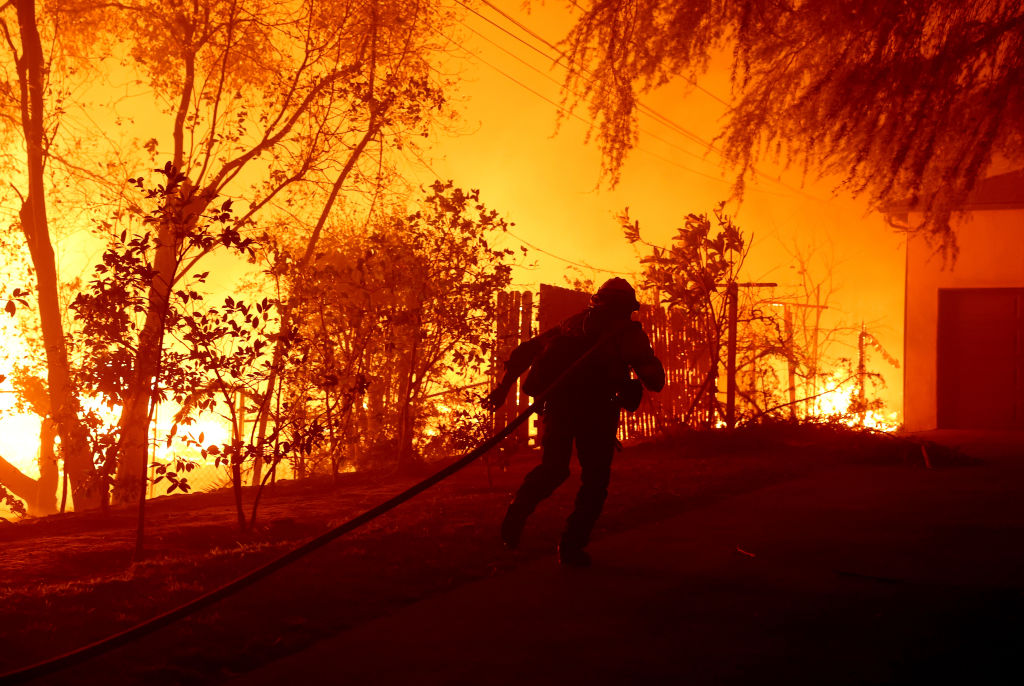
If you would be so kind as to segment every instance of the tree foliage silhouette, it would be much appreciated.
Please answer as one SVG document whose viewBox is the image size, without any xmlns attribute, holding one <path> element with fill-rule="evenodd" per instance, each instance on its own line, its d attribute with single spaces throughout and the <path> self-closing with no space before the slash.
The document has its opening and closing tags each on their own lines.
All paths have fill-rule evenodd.
<svg viewBox="0 0 1024 686">
<path fill-rule="evenodd" d="M 39 318 L 47 364 L 47 388 L 77 509 L 98 506 L 105 496 L 93 462 L 95 446 L 71 376 L 67 347 L 66 303 L 76 297 L 61 290 L 69 283 L 56 269 L 61 232 L 80 229 L 82 208 L 106 214 L 100 234 L 116 238 L 132 220 L 132 190 L 122 180 L 165 159 L 187 179 L 178 190 L 192 202 L 179 220 L 203 216 L 216 198 L 235 197 L 238 231 L 246 233 L 254 222 L 285 216 L 308 231 L 307 254 L 313 255 L 321 229 L 345 194 L 381 187 L 388 152 L 429 131 L 444 103 L 442 88 L 428 62 L 440 41 L 433 30 L 447 17 L 436 3 L 413 0 L 270 2 L 263 0 L 198 0 L 184 4 L 150 0 L 134 3 L 16 1 L 0 8 L 0 28 L 6 36 L 4 62 L 12 88 L 0 89 L 0 125 L 24 141 L 24 155 L 2 155 L 20 198 L 20 223 L 34 270 L 32 314 Z M 191 228 L 165 222 L 153 228 L 150 284 L 141 304 L 146 312 L 127 360 L 119 360 L 126 372 L 117 448 L 115 500 L 132 501 L 146 456 L 151 396 L 159 373 L 164 312 L 172 299 L 177 236 L 188 234 Z M 126 133 L 130 118 L 77 100 L 71 95 L 86 88 L 100 68 L 103 64 L 142 89 L 155 107 Z M 288 329 L 288 301 L 280 310 L 283 331 Z M 264 394 L 268 402 L 273 393 L 272 373 Z M 204 267 L 199 262 L 186 266 L 198 274 Z M 63 212 L 48 214 L 61 203 Z"/>
<path fill-rule="evenodd" d="M 582 93 L 595 119 L 606 168 L 614 177 L 637 138 L 638 96 L 679 76 L 692 80 L 705 71 L 714 56 L 731 55 L 733 98 L 720 139 L 723 158 L 736 169 L 739 193 L 759 160 L 768 157 L 818 175 L 839 175 L 845 188 L 868 197 L 875 208 L 912 196 L 928 216 L 920 230 L 946 248 L 956 248 L 948 218 L 997 154 L 1020 161 L 1024 148 L 1024 8 L 1017 0 L 865 0 L 805 2 L 754 0 L 700 2 L 689 0 L 591 0 L 564 41 L 570 70 L 565 89 Z"/>
<path fill-rule="evenodd" d="M 291 272 L 296 305 L 293 314 L 300 337 L 292 341 L 293 362 L 283 378 L 288 398 L 307 398 L 307 403 L 292 403 L 290 407 L 324 423 L 330 445 L 330 470 L 336 473 L 343 455 L 350 464 L 406 468 L 422 456 L 430 439 L 428 420 L 469 429 L 470 422 L 457 418 L 460 403 L 469 398 L 458 386 L 482 376 L 491 351 L 497 293 L 510 285 L 512 250 L 494 246 L 508 224 L 480 201 L 479 191 L 465 191 L 448 182 L 436 181 L 411 213 L 385 212 L 365 234 L 345 234 L 325 241 L 323 253 L 306 269 Z M 437 417 L 438 400 L 450 411 L 451 417 Z"/>
<path fill-rule="evenodd" d="M 654 292 L 659 302 L 668 308 L 682 311 L 685 315 L 680 323 L 685 327 L 681 333 L 706 353 L 708 375 L 692 403 L 695 408 L 705 393 L 716 393 L 720 361 L 728 330 L 728 285 L 736 281 L 750 248 L 748 240 L 726 212 L 722 201 L 710 215 L 692 213 L 687 216 L 667 247 L 649 243 L 641 237 L 639 222 L 630 218 L 627 210 L 618 217 L 626 239 L 631 244 L 639 243 L 649 248 L 650 253 L 640 259 L 644 267 L 641 287 Z"/>
</svg>

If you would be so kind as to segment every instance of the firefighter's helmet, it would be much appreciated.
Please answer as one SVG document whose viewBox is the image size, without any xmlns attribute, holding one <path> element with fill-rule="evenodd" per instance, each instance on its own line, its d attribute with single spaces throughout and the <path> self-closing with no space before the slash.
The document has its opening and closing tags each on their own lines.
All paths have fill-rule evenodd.
<svg viewBox="0 0 1024 686">
<path fill-rule="evenodd" d="M 630 312 L 638 310 L 640 306 L 634 288 L 624 279 L 615 277 L 608 280 L 601 285 L 591 299 L 591 305 L 595 307 L 607 306 L 627 308 Z"/>
</svg>

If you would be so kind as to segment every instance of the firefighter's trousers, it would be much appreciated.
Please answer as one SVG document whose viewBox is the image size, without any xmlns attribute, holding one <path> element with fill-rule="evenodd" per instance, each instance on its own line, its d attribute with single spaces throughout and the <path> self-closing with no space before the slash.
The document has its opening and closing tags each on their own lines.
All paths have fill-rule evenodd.
<svg viewBox="0 0 1024 686">
<path fill-rule="evenodd" d="M 616 435 L 619 416 L 619 406 L 610 401 L 573 405 L 556 405 L 545 408 L 542 442 L 543 454 L 541 464 L 527 474 L 509 509 L 510 516 L 524 521 L 540 502 L 552 494 L 569 477 L 571 456 L 574 444 L 581 469 L 581 485 L 576 497 L 574 510 L 568 518 L 561 542 L 562 548 L 581 549 L 589 542 L 591 532 L 601 512 L 607 495 L 612 459 L 617 444 Z"/>
</svg>

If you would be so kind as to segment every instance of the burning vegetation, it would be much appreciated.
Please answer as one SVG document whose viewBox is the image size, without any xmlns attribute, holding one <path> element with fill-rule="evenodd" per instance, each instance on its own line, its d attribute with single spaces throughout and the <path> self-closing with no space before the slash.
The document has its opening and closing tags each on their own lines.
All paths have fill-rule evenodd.
<svg viewBox="0 0 1024 686">
<path fill-rule="evenodd" d="M 891 431 L 899 427 L 895 412 L 882 415 L 883 405 L 874 395 L 883 378 L 868 368 L 869 352 L 878 352 L 890 366 L 899 365 L 866 329 L 840 325 L 825 327 L 821 313 L 829 308 L 828 275 L 817 281 L 805 262 L 800 265 L 800 285 L 780 288 L 776 283 L 753 283 L 739 280 L 744 263 L 753 245 L 725 211 L 723 202 L 710 214 L 689 214 L 666 247 L 644 242 L 638 223 L 624 213 L 620 218 L 628 242 L 645 246 L 651 252 L 640 260 L 644 267 L 642 283 L 657 305 L 664 305 L 692 366 L 703 369 L 703 379 L 690 383 L 695 389 L 681 423 L 702 428 L 725 427 L 776 420 L 834 422 Z M 854 350 L 851 356 L 837 355 L 833 350 Z"/>
</svg>

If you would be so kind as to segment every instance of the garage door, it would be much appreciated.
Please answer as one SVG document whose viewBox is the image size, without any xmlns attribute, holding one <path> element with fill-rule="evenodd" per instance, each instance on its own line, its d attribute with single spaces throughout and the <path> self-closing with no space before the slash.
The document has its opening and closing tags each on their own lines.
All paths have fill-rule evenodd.
<svg viewBox="0 0 1024 686">
<path fill-rule="evenodd" d="M 939 428 L 1010 429 L 1024 429 L 1024 303 L 1024 289 L 941 289 L 939 293 L 937 407 Z"/>
</svg>

